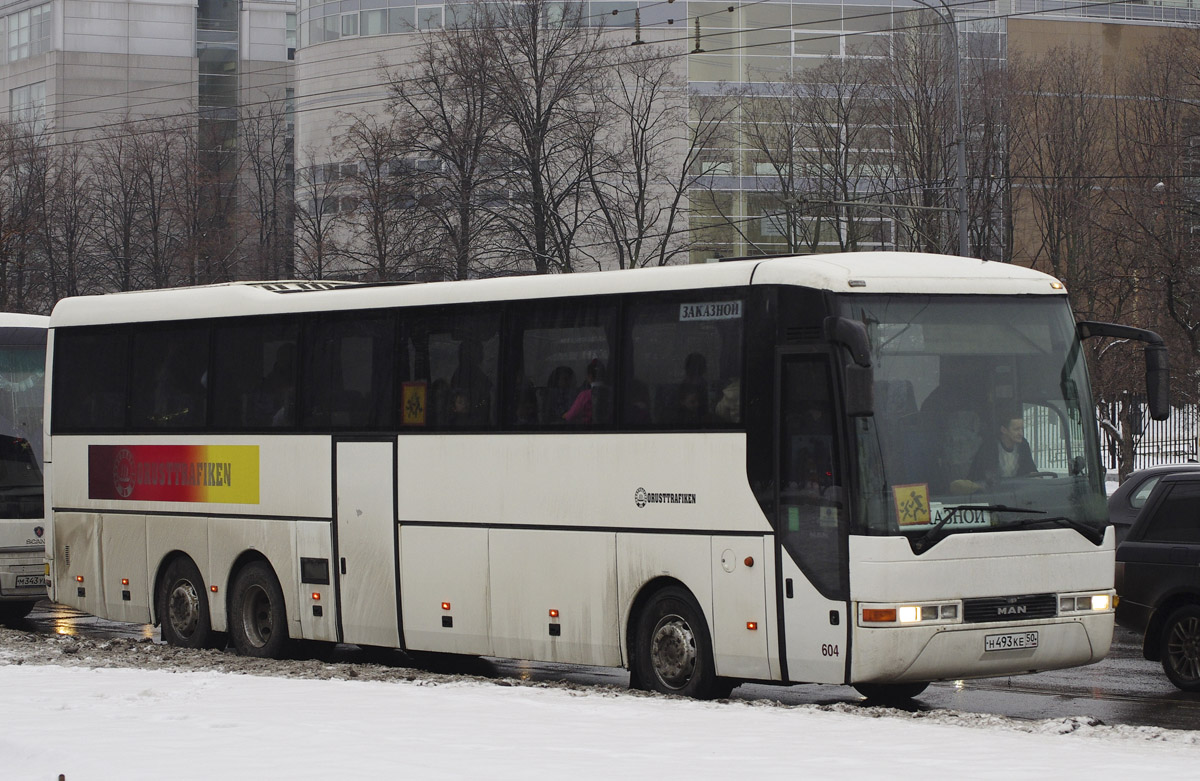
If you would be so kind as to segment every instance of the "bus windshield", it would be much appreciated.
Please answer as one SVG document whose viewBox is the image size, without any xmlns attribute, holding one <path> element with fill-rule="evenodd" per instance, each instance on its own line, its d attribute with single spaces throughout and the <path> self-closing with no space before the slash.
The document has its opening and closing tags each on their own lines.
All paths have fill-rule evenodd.
<svg viewBox="0 0 1200 781">
<path fill-rule="evenodd" d="M 1085 366 L 1067 299 L 1062 296 L 958 296 L 892 295 L 843 298 L 842 314 L 868 325 L 876 383 L 874 417 L 854 420 L 860 493 L 857 534 L 907 535 L 918 553 L 946 535 L 962 532 L 1071 527 L 1098 542 L 1108 521 L 1098 445 Z"/>
<path fill-rule="evenodd" d="M 43 399 L 45 348 L 38 346 L 0 346 L 0 517 L 38 517 L 42 515 L 41 493 L 42 489 L 42 403 Z"/>
</svg>

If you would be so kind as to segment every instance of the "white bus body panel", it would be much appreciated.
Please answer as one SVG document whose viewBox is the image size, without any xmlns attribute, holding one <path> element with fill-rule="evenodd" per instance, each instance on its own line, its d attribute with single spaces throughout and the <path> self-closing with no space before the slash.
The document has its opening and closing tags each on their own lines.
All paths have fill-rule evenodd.
<svg viewBox="0 0 1200 781">
<path fill-rule="evenodd" d="M 295 542 L 295 522 L 282 520 L 260 520 L 236 518 L 208 518 L 207 522 L 210 568 L 207 572 L 202 569 L 202 574 L 207 576 L 209 585 L 218 585 L 218 593 L 209 592 L 209 601 L 213 630 L 226 631 L 229 620 L 226 608 L 226 598 L 230 593 L 235 562 L 246 551 L 255 551 L 263 555 L 271 565 L 282 589 L 285 603 L 289 637 L 300 637 L 301 623 L 294 585 L 299 582 L 298 559 Z"/>
<path fill-rule="evenodd" d="M 721 661 L 716 666 L 717 674 L 733 678 L 767 679 L 772 677 L 767 627 L 775 621 L 769 620 L 768 606 L 775 602 L 768 597 L 768 588 L 775 580 L 767 575 L 774 570 L 768 568 L 763 537 L 714 537 L 710 538 L 713 588 L 710 632 L 721 637 L 720 652 L 715 651 L 718 645 L 714 640 L 714 653 Z"/>
<path fill-rule="evenodd" d="M 102 571 L 101 581 L 91 585 L 103 589 L 103 598 L 106 609 L 105 616 L 115 620 L 133 623 L 146 623 L 150 622 L 152 585 L 147 575 L 147 518 L 141 515 L 104 515 L 99 518 Z M 123 599 L 126 591 L 130 599 Z M 129 580 L 127 586 L 122 580 Z"/>
<path fill-rule="evenodd" d="M 1114 536 L 1110 526 L 1102 546 L 1093 546 L 1072 529 L 1060 529 L 950 535 L 917 558 L 905 538 L 850 536 L 851 595 L 855 605 L 866 603 L 902 604 L 1023 594 L 1087 592 L 1112 593 L 1114 570 Z M 859 626 L 857 607 L 854 617 L 852 676 L 853 681 L 916 681 L 1024 673 L 1086 664 L 1102 660 L 1110 648 L 1114 622 L 1112 609 L 1084 616 L 1069 616 L 1023 621 L 935 625 Z M 984 636 L 1025 631 L 1039 632 L 1037 648 L 984 652 Z"/>
<path fill-rule="evenodd" d="M 618 624 L 615 533 L 493 529 L 489 537 L 493 652 L 496 656 L 597 665 L 615 666 L 621 664 Z M 551 624 L 561 634 L 552 636 Z M 550 617 L 550 610 L 558 611 L 558 616 Z"/>
<path fill-rule="evenodd" d="M 307 639 L 336 642 L 338 638 L 337 633 L 335 605 L 337 604 L 334 571 L 335 563 L 333 555 L 330 523 L 315 521 L 298 521 L 295 526 L 297 560 L 308 558 L 323 560 L 328 563 L 328 583 L 305 582 L 302 577 L 298 579 L 296 596 L 303 637 Z M 313 606 L 321 606 L 321 615 L 316 615 Z M 314 593 L 319 595 L 319 600 L 311 599 Z M 288 584 L 281 582 L 281 586 L 286 589 Z"/>
<path fill-rule="evenodd" d="M 406 649 L 491 656 L 490 625 L 490 583 L 488 549 L 488 529 L 482 528 L 402 526 L 400 531 L 401 577 L 401 599 Z M 444 617 L 448 617 L 450 626 L 445 626 Z M 443 610 L 443 603 L 450 605 L 448 610 Z"/>
</svg>

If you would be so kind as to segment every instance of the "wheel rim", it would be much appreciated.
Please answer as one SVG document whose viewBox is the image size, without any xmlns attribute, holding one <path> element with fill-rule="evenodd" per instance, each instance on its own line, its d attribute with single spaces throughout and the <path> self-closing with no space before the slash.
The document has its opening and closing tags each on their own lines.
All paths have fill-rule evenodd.
<svg viewBox="0 0 1200 781">
<path fill-rule="evenodd" d="M 1172 668 L 1179 677 L 1188 681 L 1200 681 L 1200 618 L 1188 617 L 1176 622 L 1172 625 L 1167 639 L 1166 654 Z"/>
<path fill-rule="evenodd" d="M 248 588 L 243 602 L 242 615 L 242 624 L 247 641 L 256 648 L 261 648 L 269 642 L 273 633 L 273 623 L 271 598 L 262 587 L 256 585 Z"/>
<path fill-rule="evenodd" d="M 680 615 L 672 614 L 663 617 L 658 621 L 652 633 L 649 652 L 651 664 L 655 674 L 666 687 L 673 689 L 681 689 L 691 680 L 697 664 L 697 646 L 695 636 L 688 622 Z"/>
<path fill-rule="evenodd" d="M 175 584 L 168 597 L 168 618 L 172 630 L 178 637 L 186 639 L 193 635 L 200 621 L 200 598 L 197 590 L 192 582 L 182 579 Z"/>
</svg>

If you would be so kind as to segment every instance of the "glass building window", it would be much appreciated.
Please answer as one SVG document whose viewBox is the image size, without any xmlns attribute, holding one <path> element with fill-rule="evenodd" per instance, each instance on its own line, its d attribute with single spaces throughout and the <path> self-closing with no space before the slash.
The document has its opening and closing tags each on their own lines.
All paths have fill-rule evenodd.
<svg viewBox="0 0 1200 781">
<path fill-rule="evenodd" d="M 38 132 L 45 128 L 45 105 L 46 101 L 45 82 L 43 81 L 10 90 L 10 118 L 13 122 L 26 127 L 34 132 Z"/>
<path fill-rule="evenodd" d="M 52 13 L 50 4 L 45 4 L 7 16 L 8 48 L 8 61 L 12 62 L 45 52 L 50 50 L 52 37 Z"/>
</svg>

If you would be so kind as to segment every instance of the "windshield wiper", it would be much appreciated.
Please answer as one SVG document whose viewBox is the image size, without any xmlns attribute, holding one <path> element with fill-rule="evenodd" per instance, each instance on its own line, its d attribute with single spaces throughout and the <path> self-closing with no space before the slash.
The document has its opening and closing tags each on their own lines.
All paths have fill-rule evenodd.
<svg viewBox="0 0 1200 781">
<path fill-rule="evenodd" d="M 918 554 L 925 551 L 945 536 L 942 531 L 949 522 L 959 511 L 966 510 L 997 512 L 1012 512 L 1045 514 L 1045 511 L 1002 505 L 958 505 L 942 509 L 948 511 L 944 517 L 933 527 L 911 544 L 913 549 Z M 1039 521 L 1044 519 L 1029 519 L 1033 521 Z"/>
<path fill-rule="evenodd" d="M 1077 520 L 1064 516 L 1056 516 L 1045 518 L 1030 518 L 1020 519 L 994 526 L 993 528 L 1016 528 L 1044 523 L 1054 523 L 1071 528 L 1077 531 L 1094 544 L 1099 544 L 1103 539 L 1104 532 Z"/>
</svg>

